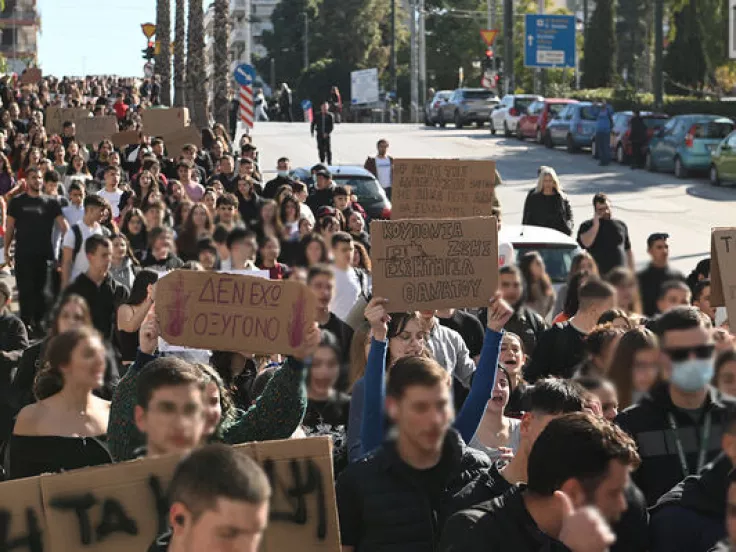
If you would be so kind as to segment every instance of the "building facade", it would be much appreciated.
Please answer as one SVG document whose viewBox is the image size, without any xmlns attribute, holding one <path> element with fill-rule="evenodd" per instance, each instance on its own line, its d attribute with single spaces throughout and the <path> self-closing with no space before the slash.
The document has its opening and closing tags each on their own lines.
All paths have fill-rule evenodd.
<svg viewBox="0 0 736 552">
<path fill-rule="evenodd" d="M 37 10 L 36 0 L 5 0 L 5 7 L 0 13 L 0 53 L 7 61 L 9 71 L 19 73 L 29 65 L 36 65 L 38 52 L 38 34 L 40 27 L 40 17 Z"/>
</svg>

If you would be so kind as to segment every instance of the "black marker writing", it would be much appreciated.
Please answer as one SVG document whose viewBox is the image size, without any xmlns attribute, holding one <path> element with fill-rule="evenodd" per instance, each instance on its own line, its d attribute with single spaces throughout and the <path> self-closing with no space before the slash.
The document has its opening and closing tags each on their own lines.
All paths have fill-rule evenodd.
<svg viewBox="0 0 736 552">
<path fill-rule="evenodd" d="M 83 545 L 89 545 L 92 541 L 92 536 L 91 523 L 89 518 L 88 511 L 97 501 L 91 493 L 77 496 L 60 498 L 53 498 L 50 502 L 51 507 L 60 510 L 73 510 L 76 514 L 79 522 L 80 540 Z"/>
<path fill-rule="evenodd" d="M 103 502 L 102 520 L 96 531 L 97 540 L 102 541 L 108 536 L 114 533 L 119 532 L 134 536 L 138 534 L 138 528 L 136 522 L 128 516 L 122 506 L 117 500 L 108 499 Z"/>
<path fill-rule="evenodd" d="M 274 521 L 285 521 L 301 525 L 307 524 L 308 516 L 306 498 L 309 494 L 316 493 L 317 507 L 317 538 L 324 541 L 327 536 L 327 522 L 326 503 L 321 472 L 314 462 L 310 460 L 299 461 L 293 458 L 289 463 L 289 470 L 291 474 L 292 484 L 288 486 L 276 473 L 276 463 L 270 459 L 263 462 L 263 468 L 267 475 L 275 494 L 279 493 L 285 498 L 291 509 L 290 511 L 279 511 L 271 510 L 270 519 Z M 304 466 L 304 473 L 301 471 Z"/>
<path fill-rule="evenodd" d="M 43 552 L 43 536 L 39 524 L 37 515 L 33 509 L 27 507 L 26 512 L 26 523 L 28 532 L 26 536 L 10 539 L 10 529 L 11 515 L 8 511 L 0 510 L 0 552 L 9 552 L 12 550 L 19 550 L 26 549 L 32 552 Z"/>
<path fill-rule="evenodd" d="M 734 238 L 731 236 L 721 236 L 720 239 L 724 242 L 726 249 L 726 253 L 730 253 L 730 241 Z"/>
<path fill-rule="evenodd" d="M 98 541 L 103 540 L 113 533 L 121 532 L 131 535 L 138 535 L 138 530 L 136 522 L 128 516 L 120 502 L 114 499 L 105 499 L 102 503 L 102 520 L 95 530 L 95 534 Z M 80 543 L 85 546 L 92 544 L 92 526 L 89 514 L 89 510 L 99 502 L 95 496 L 90 493 L 81 495 L 58 498 L 53 498 L 50 502 L 51 507 L 60 510 L 73 510 L 77 516 L 79 527 Z"/>
</svg>

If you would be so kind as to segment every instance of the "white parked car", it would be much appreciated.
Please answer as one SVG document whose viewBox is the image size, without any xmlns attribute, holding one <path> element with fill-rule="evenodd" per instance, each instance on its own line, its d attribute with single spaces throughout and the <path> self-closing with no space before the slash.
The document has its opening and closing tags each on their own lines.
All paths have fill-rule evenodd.
<svg viewBox="0 0 736 552">
<path fill-rule="evenodd" d="M 490 128 L 491 134 L 496 134 L 497 131 L 503 131 L 505 136 L 511 136 L 516 130 L 520 117 L 526 113 L 529 106 L 534 102 L 543 100 L 543 96 L 524 94 L 507 94 L 490 114 Z"/>
<path fill-rule="evenodd" d="M 543 227 L 524 225 L 509 225 L 503 224 L 498 237 L 498 243 L 510 243 L 514 249 L 517 263 L 521 256 L 530 251 L 536 251 L 542 256 L 548 273 L 556 290 L 566 283 L 575 255 L 579 253 L 580 249 L 575 239 L 554 229 Z"/>
</svg>

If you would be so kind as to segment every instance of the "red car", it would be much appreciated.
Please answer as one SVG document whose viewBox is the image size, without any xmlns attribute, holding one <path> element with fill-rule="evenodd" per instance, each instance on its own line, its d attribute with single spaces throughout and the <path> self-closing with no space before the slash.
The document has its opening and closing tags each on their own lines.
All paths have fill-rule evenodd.
<svg viewBox="0 0 736 552">
<path fill-rule="evenodd" d="M 533 102 L 519 121 L 516 134 L 518 139 L 522 140 L 525 138 L 534 138 L 536 142 L 541 143 L 545 134 L 548 122 L 554 118 L 566 105 L 570 104 L 579 103 L 575 100 L 558 98 L 547 98 L 543 100 Z"/>
<path fill-rule="evenodd" d="M 611 139 L 610 146 L 615 158 L 617 162 L 623 164 L 628 162 L 633 154 L 630 139 L 630 123 L 633 116 L 633 112 L 627 111 L 616 113 L 613 117 L 613 127 L 611 133 Z M 652 138 L 653 134 L 661 129 L 667 122 L 669 116 L 663 113 L 641 112 L 642 119 L 643 119 L 648 131 L 647 138 L 647 143 Z"/>
</svg>

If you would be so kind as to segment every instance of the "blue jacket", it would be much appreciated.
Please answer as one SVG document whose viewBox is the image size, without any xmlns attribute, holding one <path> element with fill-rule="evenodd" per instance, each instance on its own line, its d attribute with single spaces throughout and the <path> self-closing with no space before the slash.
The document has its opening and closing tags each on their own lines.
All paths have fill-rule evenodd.
<svg viewBox="0 0 736 552">
<path fill-rule="evenodd" d="M 611 129 L 611 119 L 613 115 L 614 111 L 610 105 L 606 104 L 598 108 L 598 114 L 596 124 L 596 133 L 610 133 Z"/>
<path fill-rule="evenodd" d="M 385 395 L 386 356 L 387 344 L 372 339 L 364 379 L 364 400 L 361 424 L 361 456 L 377 448 L 383 443 L 385 435 L 385 415 L 384 411 Z M 481 355 L 469 394 L 453 425 L 465 442 L 469 442 L 476 431 L 494 387 L 500 349 L 503 334 L 486 329 Z"/>
</svg>

